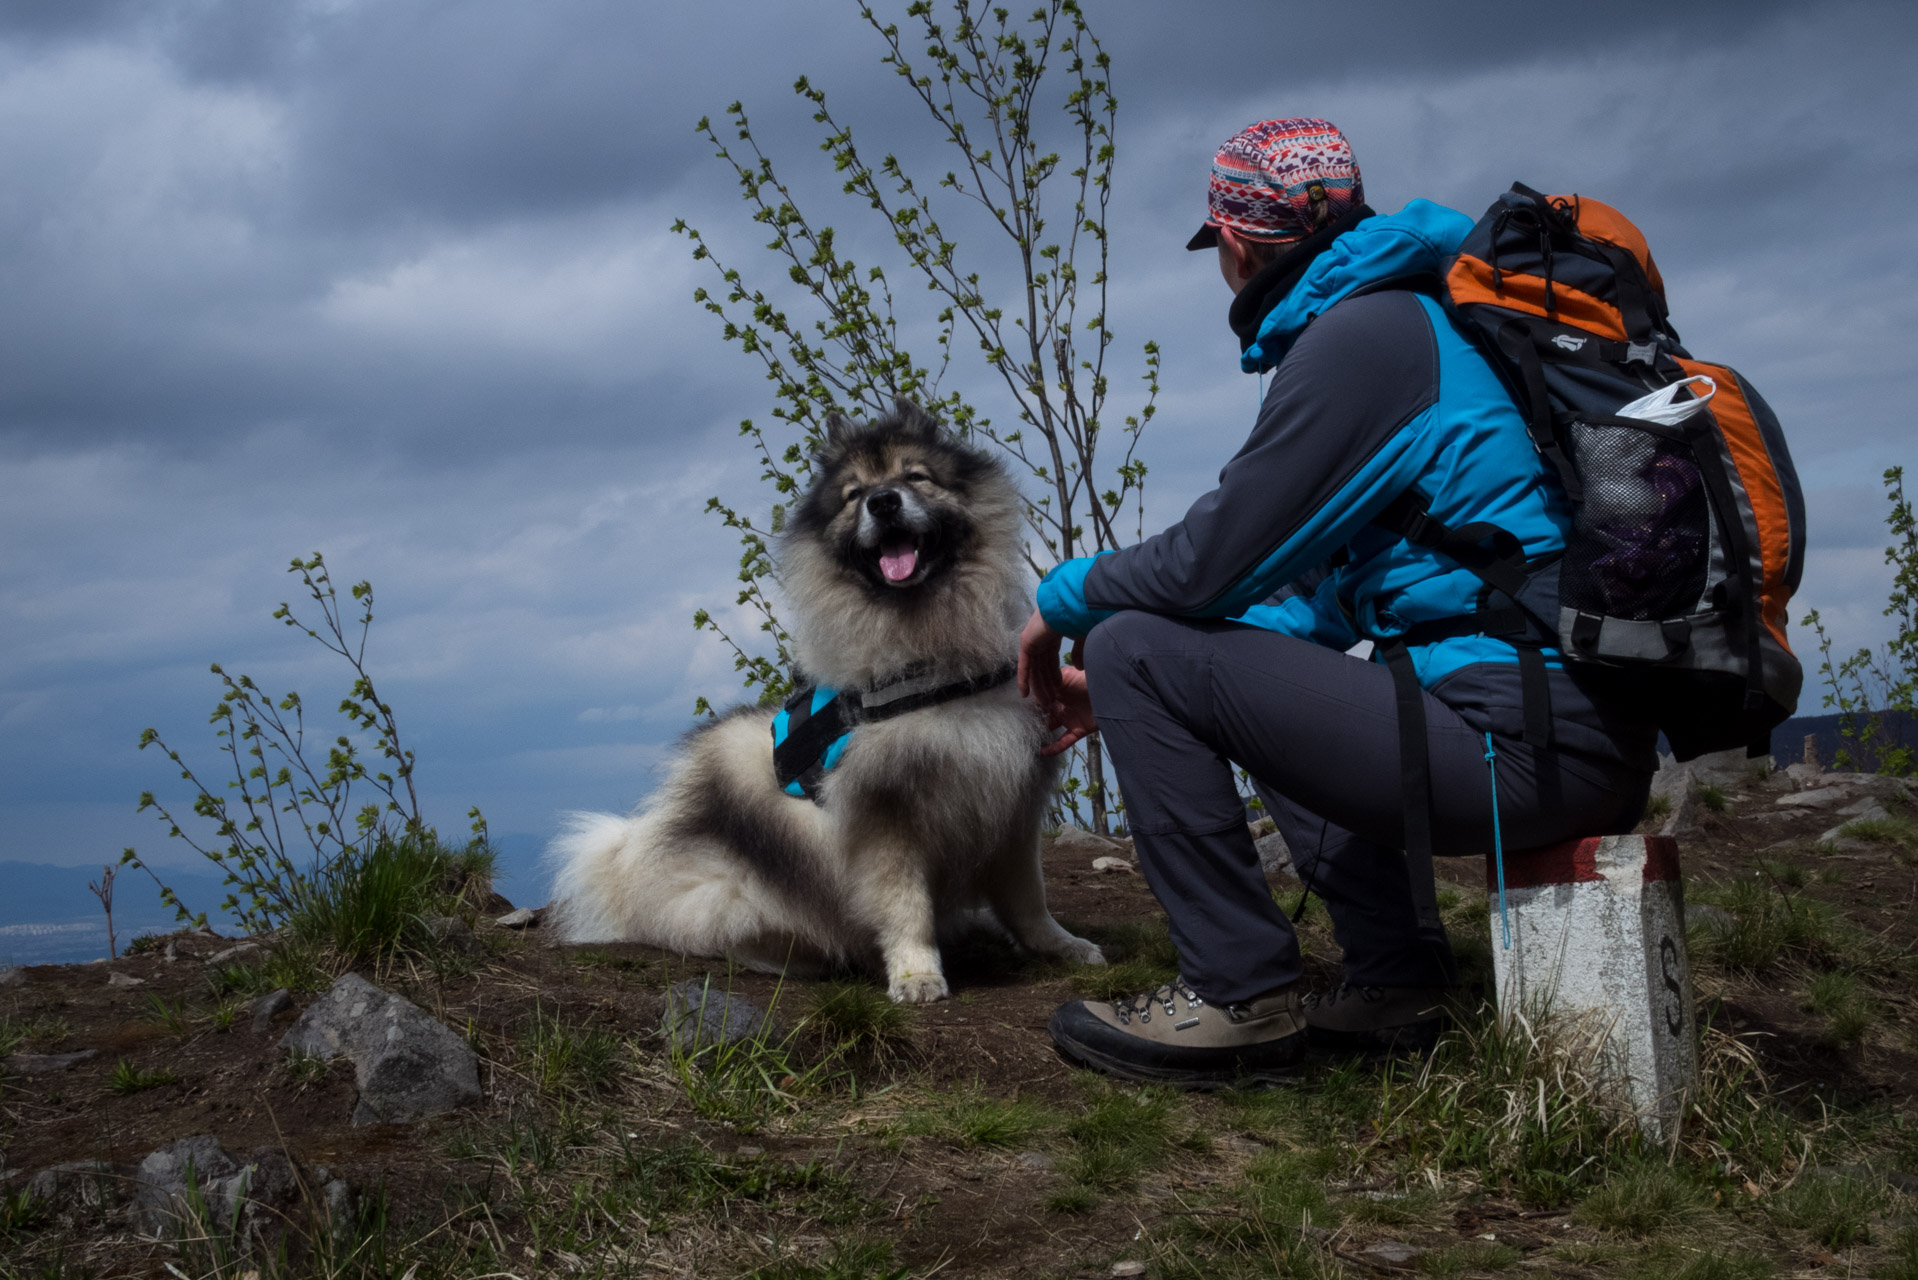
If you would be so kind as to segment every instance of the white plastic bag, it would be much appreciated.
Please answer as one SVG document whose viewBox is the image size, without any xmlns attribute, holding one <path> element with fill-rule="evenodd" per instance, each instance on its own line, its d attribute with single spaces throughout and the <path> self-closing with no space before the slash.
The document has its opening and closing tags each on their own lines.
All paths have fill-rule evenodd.
<svg viewBox="0 0 1918 1280">
<path fill-rule="evenodd" d="M 1636 400 L 1617 410 L 1616 416 L 1631 417 L 1667 425 L 1678 425 L 1703 409 L 1716 394 L 1716 380 L 1704 375 L 1697 375 L 1672 384 Z M 1701 393 L 1694 388 L 1693 393 L 1696 398 L 1676 403 L 1675 398 L 1682 389 L 1693 386 L 1697 383 L 1705 383 L 1705 390 Z"/>
</svg>

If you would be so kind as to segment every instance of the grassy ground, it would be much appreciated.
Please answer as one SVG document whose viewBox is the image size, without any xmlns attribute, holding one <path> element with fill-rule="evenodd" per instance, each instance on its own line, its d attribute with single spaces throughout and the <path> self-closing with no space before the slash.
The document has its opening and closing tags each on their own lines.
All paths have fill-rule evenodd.
<svg viewBox="0 0 1918 1280">
<path fill-rule="evenodd" d="M 1315 1061 L 1291 1089 L 1204 1095 L 1113 1085 L 1060 1063 L 1043 1038 L 1044 1019 L 1061 999 L 1131 993 L 1170 976 L 1175 959 L 1144 886 L 1055 854 L 1047 863 L 1055 910 L 1109 949 L 1111 968 L 1067 970 L 983 946 L 950 958 L 956 998 L 927 1010 L 900 1010 L 863 982 L 781 983 L 626 947 L 551 949 L 537 935 L 480 929 L 477 947 L 415 941 L 359 957 L 355 967 L 461 1030 L 480 1053 L 486 1098 L 478 1108 L 414 1125 L 351 1129 L 351 1068 L 286 1057 L 237 1010 L 240 998 L 288 981 L 315 989 L 345 962 L 317 942 L 212 965 L 146 953 L 113 965 L 38 969 L 0 995 L 0 1052 L 98 1049 L 98 1057 L 64 1074 L 18 1076 L 0 1085 L 0 1276 L 325 1276 L 704 1276 L 807 1280 L 919 1276 L 1100 1277 L 1131 1261 L 1157 1277 L 1487 1275 L 1725 1278 L 1815 1274 L 1918 1278 L 1918 1010 L 1912 902 L 1918 883 L 1900 828 L 1848 858 L 1812 844 L 1817 819 L 1760 819 L 1765 790 L 1732 786 L 1685 849 L 1706 1081 L 1679 1142 L 1653 1148 L 1582 1086 L 1578 1029 L 1467 1016 L 1431 1059 L 1378 1065 Z M 18 1174 L 88 1156 L 123 1162 L 190 1133 L 213 1133 L 235 1152 L 271 1147 L 346 1176 L 358 1195 L 278 1254 L 243 1254 L 226 1223 L 191 1220 L 157 1241 L 82 1204 L 34 1202 Z M 775 1030 L 761 1043 L 688 1057 L 656 1035 L 668 983 L 702 975 L 774 1011 Z M 1491 946 L 1478 866 L 1447 864 L 1446 915 L 1468 974 L 1483 978 Z M 1303 930 L 1314 981 L 1336 981 L 1335 953 L 1322 911 L 1310 909 Z M 144 979 L 141 987 L 106 987 L 108 969 Z"/>
</svg>

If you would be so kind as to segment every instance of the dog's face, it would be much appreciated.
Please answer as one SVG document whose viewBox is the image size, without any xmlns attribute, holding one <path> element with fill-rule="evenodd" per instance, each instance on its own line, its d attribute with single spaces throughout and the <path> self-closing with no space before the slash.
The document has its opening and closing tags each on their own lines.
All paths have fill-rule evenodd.
<svg viewBox="0 0 1918 1280">
<path fill-rule="evenodd" d="M 836 417 L 829 422 L 827 445 L 816 461 L 816 479 L 790 518 L 788 528 L 792 535 L 816 538 L 828 546 L 842 570 L 882 596 L 909 598 L 935 583 L 966 555 L 977 532 L 969 507 L 980 484 L 1004 480 L 996 462 L 947 433 L 928 415 L 903 400 L 895 414 L 858 426 Z"/>
</svg>

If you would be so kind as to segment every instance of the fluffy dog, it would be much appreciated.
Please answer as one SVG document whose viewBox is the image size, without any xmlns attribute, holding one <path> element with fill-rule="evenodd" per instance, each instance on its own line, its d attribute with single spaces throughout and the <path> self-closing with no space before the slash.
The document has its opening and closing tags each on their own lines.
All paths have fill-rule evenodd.
<svg viewBox="0 0 1918 1280">
<path fill-rule="evenodd" d="M 901 399 L 892 414 L 861 426 L 834 417 L 810 487 L 789 515 L 776 555 L 799 667 L 808 681 L 877 702 L 897 689 L 937 690 L 912 711 L 858 722 L 830 767 L 811 779 L 816 801 L 790 794 L 775 775 L 772 709 L 742 706 L 686 735 L 656 795 L 634 815 L 574 814 L 552 848 L 558 933 L 568 942 L 631 940 L 690 955 L 725 956 L 760 970 L 820 972 L 842 967 L 879 967 L 896 1002 L 934 1001 L 949 995 L 937 946 L 986 910 L 1028 950 L 1103 964 L 1098 947 L 1064 930 L 1047 911 L 1037 843 L 1057 764 L 1040 757 L 1044 719 L 1003 675 L 1032 602 L 1021 548 L 1022 500 L 1000 463 L 953 437 L 919 408 Z"/>
</svg>

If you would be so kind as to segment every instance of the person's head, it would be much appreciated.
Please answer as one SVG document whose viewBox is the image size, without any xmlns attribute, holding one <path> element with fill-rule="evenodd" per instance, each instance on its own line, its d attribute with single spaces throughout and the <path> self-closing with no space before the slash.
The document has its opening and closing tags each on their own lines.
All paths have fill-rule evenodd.
<svg viewBox="0 0 1918 1280">
<path fill-rule="evenodd" d="M 1215 152 L 1209 186 L 1207 219 L 1186 247 L 1190 250 L 1217 248 L 1222 276 L 1236 293 L 1257 274 L 1306 237 L 1363 203 L 1362 179 L 1347 139 L 1328 121 L 1308 117 L 1261 121 L 1236 134 Z"/>
</svg>

